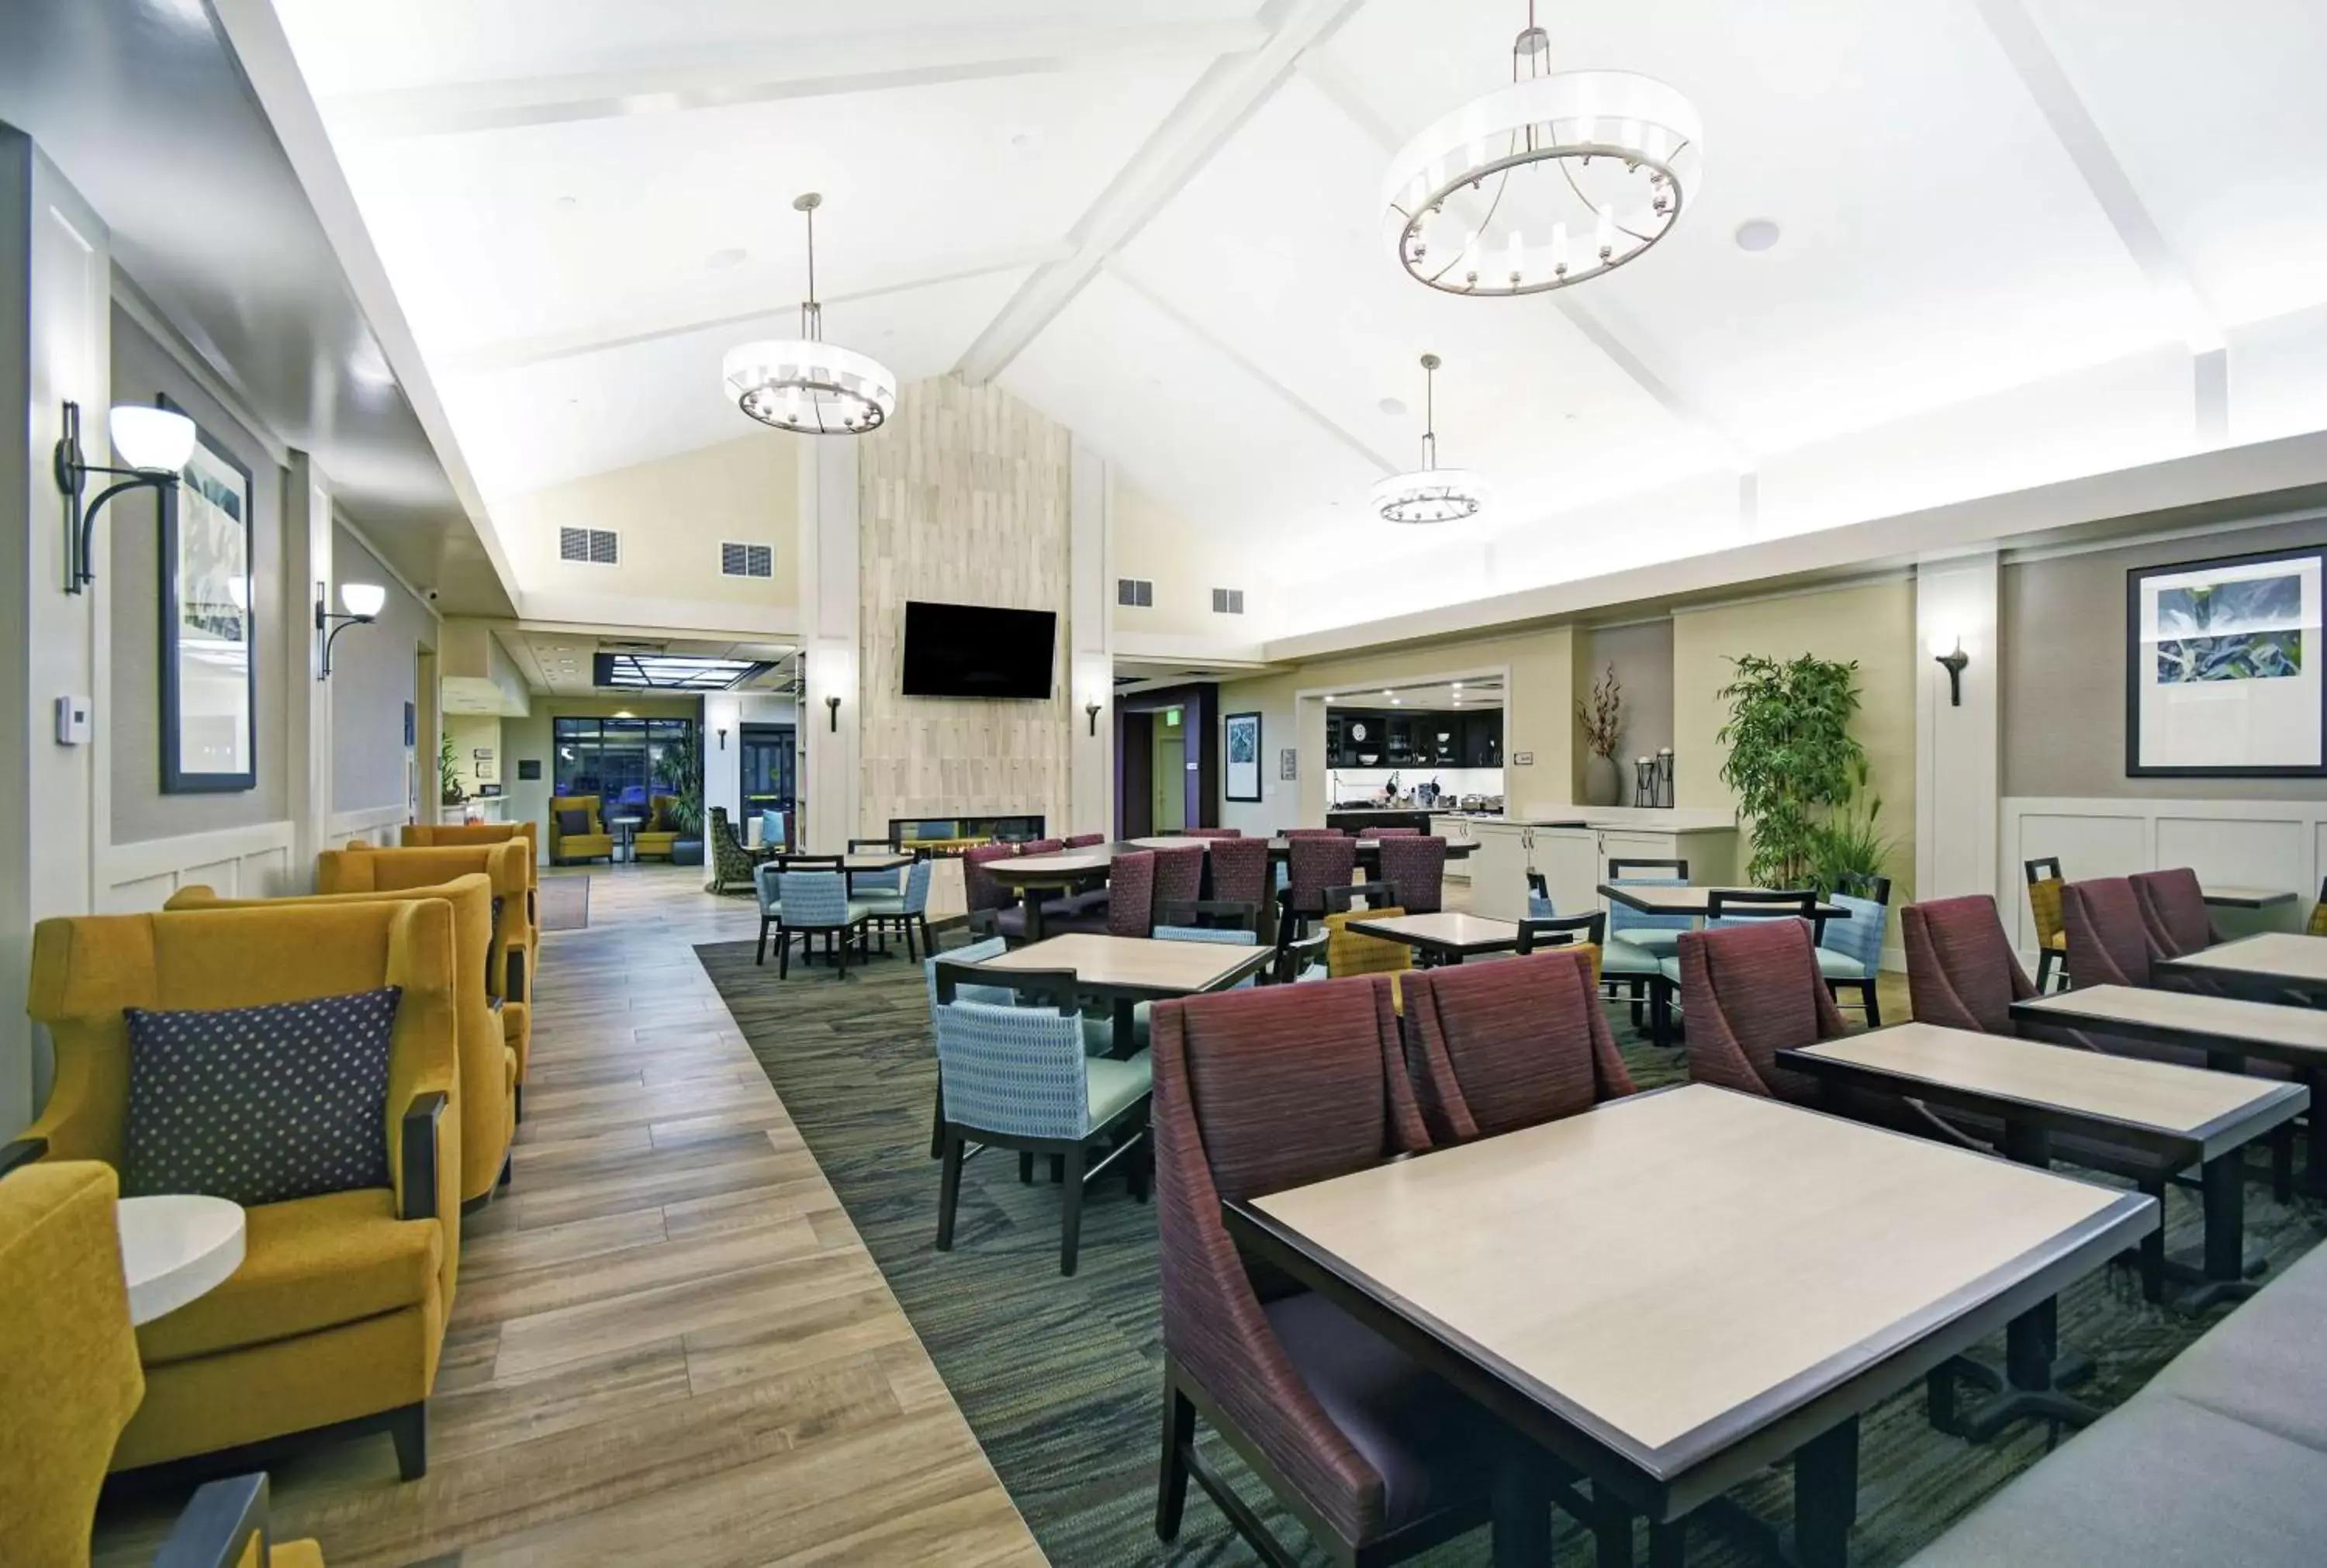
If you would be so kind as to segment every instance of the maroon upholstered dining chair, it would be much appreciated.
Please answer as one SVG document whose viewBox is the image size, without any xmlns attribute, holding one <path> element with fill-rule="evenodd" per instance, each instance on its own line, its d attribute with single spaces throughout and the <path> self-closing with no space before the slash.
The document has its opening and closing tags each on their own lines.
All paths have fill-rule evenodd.
<svg viewBox="0 0 2327 1568">
<path fill-rule="evenodd" d="M 1818 1102 L 1817 1080 L 1778 1064 L 1775 1052 L 1843 1035 L 1847 1027 L 1819 972 L 1808 925 L 1791 919 L 1774 919 L 1718 929 L 1681 932 L 1677 945 L 1683 1010 L 1686 1017 L 1690 1079 L 1803 1105 Z"/>
<path fill-rule="evenodd" d="M 1384 838 L 1378 845 L 1379 879 L 1396 885 L 1401 905 L 1410 914 L 1434 913 L 1443 910 L 1444 875 L 1447 847 L 1444 838 L 1416 835 Z"/>
<path fill-rule="evenodd" d="M 1021 854 L 1033 855 L 1059 853 L 1065 847 L 1065 841 L 1058 838 L 1043 838 L 1023 843 L 1018 847 Z"/>
<path fill-rule="evenodd" d="M 963 855 L 966 904 L 972 929 L 987 934 L 998 929 L 995 918 L 1014 902 L 1009 889 L 998 880 L 990 867 L 994 862 L 1009 859 L 1016 854 L 1015 846 L 1005 844 L 972 845 Z"/>
<path fill-rule="evenodd" d="M 1152 1030 L 1164 1368 L 1163 1442 L 1155 1531 L 1165 1543 L 1176 1538 L 1192 1476 L 1266 1562 L 1295 1560 L 1197 1449 L 1198 1417 L 1216 1429 L 1337 1563 L 1387 1563 L 1486 1521 L 1496 1451 L 1513 1438 L 1478 1405 L 1314 1292 L 1260 1291 L 1221 1220 L 1221 1204 L 1346 1174 L 1429 1145 L 1405 1067 L 1387 978 L 1361 978 L 1221 994 L 1157 1004 Z"/>
<path fill-rule="evenodd" d="M 1285 897 L 1286 910 L 1298 922 L 1321 918 L 1323 912 L 1323 890 L 1330 885 L 1347 884 L 1355 880 L 1357 850 L 1355 840 L 1338 835 L 1328 837 L 1303 837 L 1293 839 L 1288 849 L 1288 884 Z"/>
<path fill-rule="evenodd" d="M 1063 846 L 1068 849 L 1072 849 L 1094 846 L 1107 842 L 1107 835 L 1095 833 L 1077 835 L 1070 835 L 1063 840 Z"/>
<path fill-rule="evenodd" d="M 1588 954 L 1548 949 L 1521 959 L 1415 971 L 1402 976 L 1404 1019 L 1409 1058 L 1426 1127 L 1435 1143 L 1453 1143 L 1537 1125 L 1586 1111 L 1600 1101 L 1635 1092 L 1607 1024 Z"/>
<path fill-rule="evenodd" d="M 1152 934 L 1158 853 L 1142 850 L 1117 855 L 1110 864 L 1106 933 L 1113 936 L 1145 938 Z"/>
<path fill-rule="evenodd" d="M 1278 830 L 1276 836 L 1291 840 L 1307 837 L 1343 837 L 1348 835 L 1341 829 L 1332 827 L 1295 827 Z"/>
<path fill-rule="evenodd" d="M 1385 839 L 1419 836 L 1422 830 L 1409 826 L 1383 826 L 1366 830 L 1362 835 L 1378 841 Z"/>
<path fill-rule="evenodd" d="M 1902 929 L 1908 967 L 1911 1016 L 1919 1022 L 1986 1033 L 2009 1035 L 2020 1032 L 2010 1011 L 2012 1003 L 2034 997 L 2037 991 L 2014 952 L 1993 900 L 1984 894 L 1911 903 L 1902 910 Z"/>
<path fill-rule="evenodd" d="M 1207 852 L 1203 845 L 1192 845 L 1155 849 L 1154 901 L 1157 906 L 1192 902 L 1200 899 Z"/>
<path fill-rule="evenodd" d="M 1268 905 L 1270 886 L 1269 849 L 1265 839 L 1240 838 L 1215 840 L 1208 850 L 1213 900 L 1220 901 L 1251 903 L 1257 910 Z"/>
<path fill-rule="evenodd" d="M 2062 889 L 2062 916 L 2069 948 L 2070 975 L 2076 985 L 2114 985 L 2145 987 L 2153 984 L 2150 966 L 2154 957 L 2149 933 L 2132 882 L 2126 878 L 2101 878 L 2070 883 Z"/>
<path fill-rule="evenodd" d="M 1238 828 L 1215 827 L 1188 827 L 1182 830 L 1181 836 L 1213 839 L 1240 839 L 1243 835 Z"/>
<path fill-rule="evenodd" d="M 2210 914 L 2199 878 L 2192 868 L 2182 867 L 2136 873 L 2129 878 L 2155 956 L 2169 958 L 2182 957 L 2223 940 Z"/>
</svg>

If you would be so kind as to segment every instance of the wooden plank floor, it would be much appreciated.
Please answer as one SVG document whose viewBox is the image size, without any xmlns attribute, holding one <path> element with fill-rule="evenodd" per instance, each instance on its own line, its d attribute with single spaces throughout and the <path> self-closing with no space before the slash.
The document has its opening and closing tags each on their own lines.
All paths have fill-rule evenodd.
<svg viewBox="0 0 2327 1568">
<path fill-rule="evenodd" d="M 430 1416 L 431 1471 L 420 1483 L 399 1485 L 385 1436 L 294 1455 L 272 1469 L 276 1520 L 289 1535 L 315 1535 L 332 1567 L 621 1563 L 631 1568 L 823 1563 L 1042 1564 L 1043 1558 L 691 948 L 756 932 L 751 901 L 704 896 L 699 868 L 595 868 L 589 930 L 545 934 L 525 1122 L 514 1151 L 514 1184 L 466 1223 L 462 1274 Z M 182 1498 L 108 1503 L 98 1519 L 98 1563 L 144 1564 Z"/>
</svg>

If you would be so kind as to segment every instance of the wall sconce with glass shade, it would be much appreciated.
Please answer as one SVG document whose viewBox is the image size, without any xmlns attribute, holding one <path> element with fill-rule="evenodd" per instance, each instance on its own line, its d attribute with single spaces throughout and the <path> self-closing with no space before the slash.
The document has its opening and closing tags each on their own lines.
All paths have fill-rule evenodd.
<svg viewBox="0 0 2327 1568">
<path fill-rule="evenodd" d="M 1950 632 L 1935 636 L 1930 643 L 1933 660 L 1948 671 L 1950 686 L 1950 705 L 1960 707 L 1961 704 L 1961 677 L 1969 661 L 1969 655 L 1963 649 L 1961 635 Z"/>
<path fill-rule="evenodd" d="M 350 626 L 373 623 L 384 608 L 387 593 L 384 585 L 363 583 L 342 583 L 339 593 L 345 613 L 331 613 L 325 583 L 318 583 L 314 609 L 316 631 L 328 631 L 323 642 L 319 680 L 328 679 L 332 673 L 332 655 L 336 638 Z"/>
<path fill-rule="evenodd" d="M 144 487 L 162 491 L 176 486 L 179 472 L 192 457 L 197 436 L 195 424 L 186 415 L 162 406 L 119 405 L 108 411 L 107 426 L 112 453 L 127 467 L 88 463 L 82 453 L 79 404 L 67 399 L 62 406 L 62 433 L 54 450 L 52 473 L 67 502 L 68 549 L 66 592 L 77 594 L 94 579 L 92 558 L 95 516 L 117 495 Z M 84 505 L 82 499 L 88 476 L 93 473 L 123 476 Z"/>
</svg>

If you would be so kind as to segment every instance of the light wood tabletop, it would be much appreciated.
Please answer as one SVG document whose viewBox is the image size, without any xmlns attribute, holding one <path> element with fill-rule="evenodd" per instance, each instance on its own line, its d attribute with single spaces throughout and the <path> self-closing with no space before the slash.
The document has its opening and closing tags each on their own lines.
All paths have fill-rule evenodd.
<svg viewBox="0 0 2327 1568">
<path fill-rule="evenodd" d="M 1829 1423 L 1921 1374 L 1929 1354 L 1891 1366 L 1905 1351 L 1959 1348 L 2156 1227 L 2153 1200 L 1755 1097 L 1689 1085 L 1609 1102 L 1585 1114 L 1256 1199 L 1248 1207 L 1306 1254 L 1560 1419 L 1565 1426 L 1663 1482 L 1716 1456 L 1754 1463 L 1745 1439 L 1799 1411 Z M 1899 1372 L 1878 1390 L 1877 1367 Z"/>
<path fill-rule="evenodd" d="M 2219 907 L 2257 910 L 2294 901 L 2297 896 L 2293 891 L 2229 884 L 2206 884 L 2201 892 L 2206 904 Z"/>
<path fill-rule="evenodd" d="M 986 869 L 1002 883 L 1010 884 L 1040 879 L 1045 881 L 1091 875 L 1104 875 L 1111 866 L 1112 856 L 1104 851 L 1091 852 L 1078 851 L 1015 857 L 1008 860 L 986 863 Z"/>
<path fill-rule="evenodd" d="M 1352 920 L 1348 927 L 1350 932 L 1388 939 L 1430 951 L 1451 953 L 1487 953 L 1516 947 L 1519 928 L 1514 921 L 1476 915 L 1463 911 L 1442 911 Z"/>
<path fill-rule="evenodd" d="M 843 870 L 852 873 L 868 873 L 909 867 L 917 858 L 910 854 L 873 852 L 869 853 L 853 853 L 843 857 Z"/>
<path fill-rule="evenodd" d="M 2080 988 L 2014 1003 L 2014 1016 L 2068 1026 L 2130 1027 L 2148 1038 L 2203 1048 L 2220 1044 L 2241 1051 L 2248 1046 L 2262 1048 L 2255 1052 L 2283 1059 L 2314 1057 L 2327 1066 L 2327 1011 L 2194 993 L 2110 985 Z"/>
<path fill-rule="evenodd" d="M 1122 842 L 1135 849 L 1156 850 L 1182 849 L 1192 847 L 1208 849 L 1217 840 L 1201 836 L 1162 835 L 1134 838 Z"/>
<path fill-rule="evenodd" d="M 2182 957 L 2162 961 L 2167 970 L 2246 977 L 2264 981 L 2285 981 L 2309 987 L 2327 987 L 2327 939 L 2296 933 L 2273 932 L 2254 935 L 2210 947 Z"/>
<path fill-rule="evenodd" d="M 1196 994 L 1233 983 L 1265 965 L 1272 950 L 1263 947 L 1076 933 L 1050 938 L 984 961 L 983 968 L 1073 971 L 1079 985 L 1097 990 L 1117 990 L 1161 994 Z"/>
<path fill-rule="evenodd" d="M 1730 887 L 1648 885 L 1622 880 L 1602 883 L 1596 891 L 1612 900 L 1644 912 L 1666 915 L 1707 916 L 1713 892 L 1749 892 L 1771 891 L 1740 886 Z M 1848 909 L 1822 901 L 1815 905 L 1817 911 L 1830 919 L 1850 919 Z"/>
<path fill-rule="evenodd" d="M 1824 1063 L 1853 1069 L 1839 1076 L 2010 1115 L 2021 1106 L 2105 1135 L 2114 1127 L 2162 1135 L 2152 1141 L 2176 1148 L 2184 1159 L 2202 1160 L 2242 1145 L 2301 1112 L 2310 1097 L 2302 1086 L 2021 1039 L 1911 1022 L 1843 1037 L 1780 1053 L 1788 1065 L 1816 1073 Z M 2173 994 L 2133 992 L 2142 997 Z"/>
</svg>

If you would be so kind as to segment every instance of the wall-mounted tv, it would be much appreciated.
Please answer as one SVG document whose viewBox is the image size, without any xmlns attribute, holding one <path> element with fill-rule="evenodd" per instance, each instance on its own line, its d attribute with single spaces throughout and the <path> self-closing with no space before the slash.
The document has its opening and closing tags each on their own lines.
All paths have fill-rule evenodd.
<svg viewBox="0 0 2327 1568">
<path fill-rule="evenodd" d="M 902 693 L 910 696 L 1044 699 L 1051 695 L 1056 615 L 1052 611 L 922 602 L 906 602 Z"/>
</svg>

